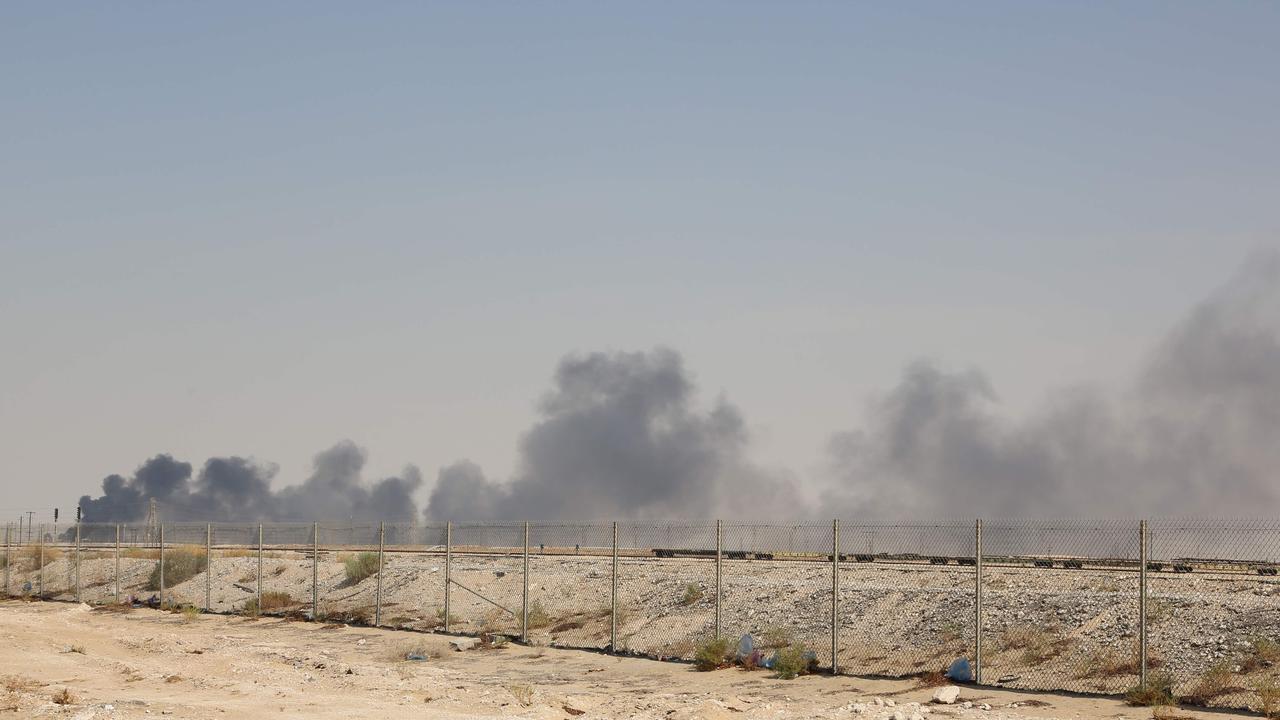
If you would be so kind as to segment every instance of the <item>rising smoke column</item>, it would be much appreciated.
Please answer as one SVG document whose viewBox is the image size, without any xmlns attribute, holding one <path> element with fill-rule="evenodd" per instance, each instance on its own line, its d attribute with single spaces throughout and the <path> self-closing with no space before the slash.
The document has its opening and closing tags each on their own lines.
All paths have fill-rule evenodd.
<svg viewBox="0 0 1280 720">
<path fill-rule="evenodd" d="M 184 503 L 189 495 L 192 467 L 189 463 L 177 461 L 171 455 L 161 454 L 149 459 L 136 470 L 133 477 L 127 479 L 117 474 L 110 475 L 102 481 L 103 496 L 96 498 L 86 495 L 80 498 L 79 505 L 87 522 L 129 522 L 143 519 L 147 513 L 146 504 L 149 499 L 154 498 L 158 501 L 168 503 L 174 498 Z"/>
<path fill-rule="evenodd" d="M 1001 416 L 990 381 L 979 371 L 947 372 L 925 362 L 909 366 L 898 386 L 873 405 L 865 428 L 833 437 L 829 451 L 836 483 L 826 494 L 826 504 L 844 516 L 929 517 L 1197 514 L 1274 515 L 1280 508 L 1280 253 L 1255 256 L 1227 285 L 1194 308 L 1155 349 L 1133 387 L 1119 398 L 1084 389 L 1060 394 L 1024 421 Z"/>
<path fill-rule="evenodd" d="M 514 480 L 504 484 L 487 479 L 477 465 L 466 461 L 441 469 L 426 510 L 428 518 L 464 520 L 597 520 L 613 518 L 699 518 L 770 514 L 795 515 L 801 511 L 789 481 L 753 466 L 745 457 L 748 437 L 740 412 L 722 399 L 706 412 L 694 408 L 695 389 L 678 354 L 665 348 L 650 352 L 616 353 L 566 357 L 556 369 L 552 389 L 539 403 L 540 418 L 521 440 L 520 468 Z"/>
<path fill-rule="evenodd" d="M 361 481 L 361 474 L 367 458 L 366 452 L 347 439 L 316 455 L 311 476 L 301 485 L 283 488 L 276 496 L 280 518 L 297 520 L 330 519 L 405 521 L 415 519 L 418 511 L 413 495 L 422 485 L 421 473 L 415 466 L 407 466 L 400 476 L 385 478 L 369 486 Z"/>
<path fill-rule="evenodd" d="M 130 479 L 113 474 L 102 481 L 103 494 L 96 498 L 85 496 L 79 501 L 86 522 L 137 522 L 145 519 L 149 499 L 156 499 L 163 519 L 234 522 L 301 520 L 412 520 L 418 513 L 413 496 L 423 483 L 420 472 L 411 465 L 400 475 L 365 484 L 361 477 L 367 454 L 351 441 L 343 441 L 316 455 L 312 474 L 302 485 L 286 487 L 276 493 L 270 487 L 278 467 L 239 457 L 209 458 L 193 480 L 192 465 L 164 454 L 153 457 L 141 465 Z"/>
</svg>

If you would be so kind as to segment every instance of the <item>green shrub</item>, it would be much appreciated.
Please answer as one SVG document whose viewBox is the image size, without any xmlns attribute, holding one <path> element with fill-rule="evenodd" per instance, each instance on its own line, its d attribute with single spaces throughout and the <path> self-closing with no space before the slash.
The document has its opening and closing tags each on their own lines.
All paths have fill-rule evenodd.
<svg viewBox="0 0 1280 720">
<path fill-rule="evenodd" d="M 810 672 L 814 661 L 807 657 L 804 647 L 798 643 L 793 643 L 779 650 L 778 650 L 774 659 L 773 668 L 779 678 L 784 679 L 793 679 L 798 676 Z"/>
<path fill-rule="evenodd" d="M 730 657 L 730 641 L 726 638 L 722 637 L 708 641 L 697 648 L 694 658 L 696 670 L 709 671 L 728 666 Z"/>
<path fill-rule="evenodd" d="M 1138 706 L 1155 706 L 1170 705 L 1174 703 L 1172 676 L 1166 673 L 1156 673 L 1148 676 L 1147 682 L 1130 688 L 1125 695 L 1125 700 L 1128 704 Z"/>
<path fill-rule="evenodd" d="M 181 550 L 177 550 L 170 552 L 166 552 L 163 559 L 164 581 L 167 588 L 174 587 L 190 579 L 205 570 L 206 564 L 206 558 L 203 553 Z M 144 589 L 157 592 L 160 588 L 160 577 L 161 565 L 158 561 L 154 566 Z"/>
<path fill-rule="evenodd" d="M 344 563 L 346 582 L 350 584 L 358 583 L 377 574 L 379 567 L 378 553 L 364 552 L 346 559 Z"/>
<path fill-rule="evenodd" d="M 528 611 L 527 624 L 530 629 L 535 629 L 547 627 L 551 624 L 551 617 L 540 601 L 535 600 L 530 606 Z"/>
</svg>

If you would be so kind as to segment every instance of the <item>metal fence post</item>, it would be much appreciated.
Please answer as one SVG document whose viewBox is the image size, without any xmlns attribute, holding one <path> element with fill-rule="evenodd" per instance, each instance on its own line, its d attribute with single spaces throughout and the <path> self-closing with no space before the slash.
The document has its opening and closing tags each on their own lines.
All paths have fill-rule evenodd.
<svg viewBox="0 0 1280 720">
<path fill-rule="evenodd" d="M 832 673 L 839 674 L 838 654 L 839 648 L 839 597 L 840 525 L 839 519 L 834 519 L 832 527 L 832 588 L 833 594 L 831 608 L 831 635 Z"/>
<path fill-rule="evenodd" d="M 717 519 L 716 524 L 715 588 L 715 629 L 714 638 L 719 639 L 721 635 L 722 622 L 721 617 L 721 608 L 722 592 L 721 588 L 722 568 L 722 521 Z"/>
<path fill-rule="evenodd" d="M 82 602 L 81 571 L 81 524 L 78 520 L 76 524 L 75 541 L 75 598 L 77 602 Z"/>
<path fill-rule="evenodd" d="M 263 568 L 263 524 L 260 523 L 258 529 L 257 567 L 256 572 L 256 584 L 255 588 L 256 608 L 259 614 L 262 610 L 262 590 Z"/>
<path fill-rule="evenodd" d="M 121 602 L 120 583 L 120 552 L 121 526 L 117 523 L 115 527 L 114 562 L 114 570 L 113 574 L 114 588 L 114 600 L 117 605 Z"/>
<path fill-rule="evenodd" d="M 1148 662 L 1147 649 L 1147 586 L 1148 544 L 1148 529 L 1146 520 L 1141 520 L 1140 524 L 1139 533 L 1140 546 L 1139 550 L 1140 562 L 1139 589 L 1140 600 L 1139 611 L 1139 676 L 1140 686 L 1145 686 L 1147 682 L 1147 668 Z"/>
<path fill-rule="evenodd" d="M 521 637 L 522 642 L 528 642 L 529 594 L 529 524 L 526 520 L 523 527 L 523 577 L 522 600 Z"/>
<path fill-rule="evenodd" d="M 385 534 L 385 524 L 380 521 L 379 528 L 378 567 L 376 586 L 375 613 L 375 627 L 381 627 L 381 621 L 383 580 L 383 565 Z"/>
<path fill-rule="evenodd" d="M 311 619 L 314 621 L 319 619 L 320 615 L 318 577 L 318 557 L 319 553 L 318 534 L 318 522 L 313 522 L 313 538 L 312 579 L 312 612 Z"/>
<path fill-rule="evenodd" d="M 39 561 L 38 596 L 43 599 L 44 595 L 44 569 L 45 565 L 44 558 L 44 548 L 42 526 L 40 530 L 37 534 L 37 540 L 39 548 Z M 29 533 L 32 525 L 28 522 L 28 531 Z"/>
<path fill-rule="evenodd" d="M 164 609 L 165 605 L 164 599 L 165 585 L 164 558 L 165 551 L 164 530 L 164 524 L 160 523 L 158 529 L 159 553 L 159 566 L 158 570 L 159 578 L 159 605 L 160 609 Z"/>
<path fill-rule="evenodd" d="M 618 652 L 617 639 L 618 589 L 618 524 L 615 520 L 612 525 L 612 559 L 611 582 L 611 599 L 610 614 L 611 618 L 610 637 L 610 650 L 613 654 Z"/>
<path fill-rule="evenodd" d="M 6 524 L 5 529 L 5 553 L 4 576 L 4 595 L 8 597 L 10 589 L 10 577 L 11 555 L 10 551 L 11 533 L 12 528 L 10 524 Z"/>
<path fill-rule="evenodd" d="M 446 523 L 446 551 L 444 599 L 444 615 L 443 620 L 444 630 L 447 634 L 451 629 L 450 597 L 451 583 L 452 531 L 453 523 L 450 521 Z"/>
<path fill-rule="evenodd" d="M 206 528 L 206 557 L 205 580 L 205 593 L 204 610 L 206 613 L 211 611 L 212 559 L 212 527 L 211 523 L 207 523 Z"/>
<path fill-rule="evenodd" d="M 975 525 L 975 618 L 974 683 L 981 683 L 982 671 L 983 600 L 983 557 L 982 538 L 983 524 L 982 519 L 977 519 Z"/>
</svg>

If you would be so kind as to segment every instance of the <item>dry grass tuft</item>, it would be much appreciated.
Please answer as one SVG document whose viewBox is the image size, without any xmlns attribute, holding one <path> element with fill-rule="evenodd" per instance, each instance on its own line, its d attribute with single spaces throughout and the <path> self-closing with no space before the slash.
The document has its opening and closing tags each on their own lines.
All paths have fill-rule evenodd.
<svg viewBox="0 0 1280 720">
<path fill-rule="evenodd" d="M 490 608 L 482 617 L 480 625 L 480 630 L 481 634 L 492 634 L 501 630 L 504 617 L 506 612 L 498 608 Z"/>
<path fill-rule="evenodd" d="M 400 645 L 387 652 L 386 657 L 387 661 L 393 663 L 421 661 L 420 658 L 435 660 L 442 658 L 442 654 L 439 650 L 429 648 L 422 642 L 412 642 Z"/>
<path fill-rule="evenodd" d="M 924 673 L 917 677 L 917 688 L 932 688 L 945 686 L 951 684 L 951 681 L 946 677 L 942 671 L 938 670 Z"/>
<path fill-rule="evenodd" d="M 56 548 L 47 546 L 43 547 L 43 554 L 41 551 L 41 545 L 27 545 L 19 555 L 27 560 L 33 569 L 40 569 L 58 560 L 62 557 L 62 552 Z"/>
<path fill-rule="evenodd" d="M 335 623 L 343 625 L 367 625 L 372 623 L 373 615 L 373 607 L 364 606 L 345 611 L 333 611 L 325 613 L 320 618 L 329 623 Z"/>
<path fill-rule="evenodd" d="M 131 559 L 159 560 L 159 549 L 130 547 L 122 550 L 120 555 L 124 558 Z"/>
<path fill-rule="evenodd" d="M 76 700 L 75 698 L 67 688 L 63 688 L 61 691 L 54 694 L 52 700 L 55 704 L 63 706 L 75 704 Z"/>
<path fill-rule="evenodd" d="M 1241 672 L 1245 674 L 1270 667 L 1280 661 L 1280 643 L 1270 638 L 1264 637 L 1257 637 L 1252 640 L 1249 651 L 1241 663 Z"/>
<path fill-rule="evenodd" d="M 96 612 L 103 612 L 123 614 L 134 612 L 135 608 L 130 604 L 125 601 L 120 603 L 109 603 L 92 607 L 92 610 Z"/>
<path fill-rule="evenodd" d="M 1280 718 L 1280 687 L 1274 678 L 1267 677 L 1259 682 L 1253 687 L 1259 699 L 1263 716 L 1270 719 Z"/>
<path fill-rule="evenodd" d="M 1022 650 L 1021 662 L 1032 665 L 1040 664 L 1062 653 L 1069 646 L 1070 641 L 1058 635 L 1056 629 L 1031 625 L 1009 627 L 1000 635 L 1000 648 L 1005 651 Z"/>
<path fill-rule="evenodd" d="M 529 606 L 527 623 L 530 629 L 538 629 L 548 627 L 552 622 L 550 615 L 540 601 L 536 600 Z"/>
<path fill-rule="evenodd" d="M 1154 625 L 1162 623 L 1171 618 L 1173 614 L 1173 606 L 1166 600 L 1155 598 L 1149 598 L 1147 602 L 1147 613 L 1146 615 L 1149 625 Z"/>
<path fill-rule="evenodd" d="M 697 647 L 692 640 L 687 638 L 666 644 L 658 653 L 659 657 L 687 659 L 695 654 Z"/>
<path fill-rule="evenodd" d="M 1126 692 L 1124 699 L 1128 704 L 1138 706 L 1166 706 L 1174 704 L 1172 676 L 1166 673 L 1149 674 L 1146 684 L 1135 685 Z"/>
<path fill-rule="evenodd" d="M 1224 660 L 1217 663 L 1207 670 L 1188 694 L 1182 697 L 1181 701 L 1191 705 L 1206 706 L 1213 700 L 1233 691 L 1232 685 L 1233 675 L 1230 662 Z"/>
<path fill-rule="evenodd" d="M 1176 706 L 1166 705 L 1156 706 L 1152 708 L 1152 720 L 1195 720 L 1193 717 L 1181 714 L 1179 710 Z"/>
<path fill-rule="evenodd" d="M 1128 653 L 1120 653 L 1112 648 L 1099 646 L 1092 651 L 1080 667 L 1079 678 L 1105 678 L 1120 675 L 1139 675 L 1140 652 L 1136 642 Z M 1152 646 L 1148 648 L 1147 669 L 1161 668 L 1165 662 L 1156 647 Z"/>
<path fill-rule="evenodd" d="M 264 591 L 261 596 L 261 602 L 259 608 L 259 612 L 268 612 L 282 610 L 297 604 L 296 602 L 288 592 L 278 591 Z"/>
<path fill-rule="evenodd" d="M 32 679 L 15 675 L 13 676 L 6 676 L 3 680 L 5 690 L 10 693 L 32 692 L 40 687 L 40 683 Z"/>
<path fill-rule="evenodd" d="M 528 685 L 512 685 L 507 688 L 515 700 L 522 706 L 527 707 L 532 704 L 534 697 L 534 689 Z"/>
</svg>

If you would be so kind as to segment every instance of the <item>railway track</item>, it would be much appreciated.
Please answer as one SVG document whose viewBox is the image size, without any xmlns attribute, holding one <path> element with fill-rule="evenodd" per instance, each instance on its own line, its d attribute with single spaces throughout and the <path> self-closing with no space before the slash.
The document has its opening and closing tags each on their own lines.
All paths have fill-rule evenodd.
<svg viewBox="0 0 1280 720">
<path fill-rule="evenodd" d="M 1070 556 L 1036 556 L 984 555 L 983 564 L 988 567 L 1119 572 L 1137 572 L 1140 561 L 1124 558 L 1094 558 Z M 1206 558 L 1176 558 L 1168 561 L 1151 561 L 1146 564 L 1148 572 L 1183 575 L 1197 573 L 1256 575 L 1266 577 L 1280 576 L 1280 563 Z M 909 553 L 840 553 L 840 563 L 918 566 L 975 566 L 974 556 L 932 555 Z M 721 550 L 722 560 L 738 561 L 832 562 L 832 553 L 735 550 Z M 618 557 L 628 559 L 694 559 L 715 560 L 715 549 L 681 548 L 619 548 Z M 609 558 L 613 552 L 611 547 L 538 547 L 530 548 L 530 555 Z M 453 546 L 452 553 L 456 556 L 521 556 L 524 547 Z M 444 546 L 392 546 L 385 549 L 386 553 L 445 556 Z M 377 545 L 354 544 L 321 546 L 320 556 L 341 553 L 377 552 Z M 264 545 L 263 553 L 291 552 L 309 558 L 314 553 L 312 544 Z M 214 552 L 257 552 L 257 546 L 238 544 L 216 545 L 211 546 Z M 82 544 L 81 552 L 99 554 L 113 552 L 113 545 Z M 54 548 L 65 553 L 74 553 L 74 544 L 48 543 L 45 548 Z M 155 545 L 123 545 L 122 552 L 157 549 Z M 204 545 L 184 544 L 166 548 L 171 551 L 178 547 L 197 552 L 205 551 Z"/>
</svg>

